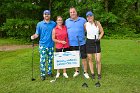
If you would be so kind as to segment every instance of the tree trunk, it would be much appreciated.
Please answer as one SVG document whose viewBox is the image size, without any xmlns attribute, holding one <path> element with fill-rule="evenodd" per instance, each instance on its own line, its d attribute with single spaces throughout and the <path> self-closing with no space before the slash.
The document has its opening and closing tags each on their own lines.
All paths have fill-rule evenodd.
<svg viewBox="0 0 140 93">
<path fill-rule="evenodd" d="M 51 12 L 51 0 L 49 0 L 49 9 Z"/>
<path fill-rule="evenodd" d="M 104 0 L 105 6 L 105 10 L 108 14 L 108 0 Z M 106 20 L 106 24 L 105 22 L 107 29 L 108 27 L 108 20 Z"/>
<path fill-rule="evenodd" d="M 104 0 L 105 4 L 105 11 L 108 12 L 108 0 Z"/>
<path fill-rule="evenodd" d="M 137 1 L 139 0 L 137 0 L 136 4 L 137 8 L 138 15 L 140 10 L 139 9 L 140 3 Z"/>
</svg>

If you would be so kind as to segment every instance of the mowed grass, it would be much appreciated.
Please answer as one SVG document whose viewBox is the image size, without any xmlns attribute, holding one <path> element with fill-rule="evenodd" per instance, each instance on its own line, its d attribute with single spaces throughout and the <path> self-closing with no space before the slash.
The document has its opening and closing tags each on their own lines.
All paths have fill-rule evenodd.
<svg viewBox="0 0 140 93">
<path fill-rule="evenodd" d="M 12 51 L 0 52 L 0 93 L 139 93 L 140 91 L 140 43 L 136 40 L 108 40 L 104 39 L 101 41 L 102 51 L 102 80 L 100 81 L 101 85 L 102 86 L 98 88 L 94 86 L 97 81 L 97 79 L 96 79 L 92 81 L 92 79 L 85 79 L 82 74 L 82 68 L 79 69 L 81 73 L 78 77 L 74 78 L 72 77 L 74 70 L 75 69 L 68 69 L 67 72 L 69 76 L 69 78 L 67 79 L 63 78 L 61 73 L 61 77 L 54 83 L 50 83 L 50 79 L 51 80 L 55 78 L 49 77 L 44 81 L 41 81 L 40 79 L 39 62 L 39 58 L 38 47 L 35 47 L 34 56 L 34 76 L 36 79 L 35 81 L 31 81 L 32 70 L 31 65 L 32 67 L 32 49 L 22 49 L 14 51 Z M 88 88 L 83 88 L 82 85 L 85 81 L 88 84 Z M 56 74 L 56 70 L 53 70 L 53 73 Z"/>
<path fill-rule="evenodd" d="M 26 43 L 27 44 L 29 44 L 25 41 L 20 39 L 8 38 L 0 38 L 0 46 L 5 45 L 14 45 L 12 44 L 17 45 L 21 45 L 22 43 L 22 45 Z"/>
</svg>

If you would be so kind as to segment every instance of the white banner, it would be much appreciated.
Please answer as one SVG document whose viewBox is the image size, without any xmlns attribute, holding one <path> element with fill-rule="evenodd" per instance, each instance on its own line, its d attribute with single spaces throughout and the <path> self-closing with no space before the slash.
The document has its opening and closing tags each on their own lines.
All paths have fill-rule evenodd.
<svg viewBox="0 0 140 93">
<path fill-rule="evenodd" d="M 68 51 L 64 52 L 54 52 L 54 69 L 62 69 L 67 68 L 80 67 L 80 58 L 79 51 Z"/>
</svg>

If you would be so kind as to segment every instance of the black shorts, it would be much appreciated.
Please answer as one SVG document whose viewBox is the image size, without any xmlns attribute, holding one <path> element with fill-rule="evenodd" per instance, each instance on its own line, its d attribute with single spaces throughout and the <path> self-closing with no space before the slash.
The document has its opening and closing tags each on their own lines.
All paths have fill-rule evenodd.
<svg viewBox="0 0 140 93">
<path fill-rule="evenodd" d="M 64 51 L 62 52 L 69 51 L 70 51 L 70 48 L 66 48 L 62 49 L 64 48 L 58 49 L 56 47 L 56 52 L 60 52 Z"/>
<path fill-rule="evenodd" d="M 100 40 L 96 40 L 95 42 L 95 39 L 87 39 L 86 42 L 86 50 L 87 54 L 98 53 L 102 52 L 101 51 L 100 42 Z"/>
<path fill-rule="evenodd" d="M 82 59 L 85 59 L 87 56 L 86 49 L 86 45 L 81 45 L 80 48 L 80 54 Z M 79 46 L 70 46 L 70 50 L 72 51 L 77 50 L 79 50 Z"/>
</svg>

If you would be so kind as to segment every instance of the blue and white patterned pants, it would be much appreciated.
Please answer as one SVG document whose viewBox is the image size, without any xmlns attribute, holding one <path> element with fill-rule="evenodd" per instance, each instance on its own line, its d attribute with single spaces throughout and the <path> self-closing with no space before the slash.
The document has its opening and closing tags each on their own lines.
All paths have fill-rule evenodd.
<svg viewBox="0 0 140 93">
<path fill-rule="evenodd" d="M 52 64 L 53 56 L 54 48 L 53 47 L 51 48 L 47 48 L 43 46 L 39 46 L 40 60 L 40 68 L 41 76 L 45 76 L 46 74 L 46 60 L 47 58 L 48 66 L 48 70 L 47 74 L 52 74 Z"/>
</svg>

